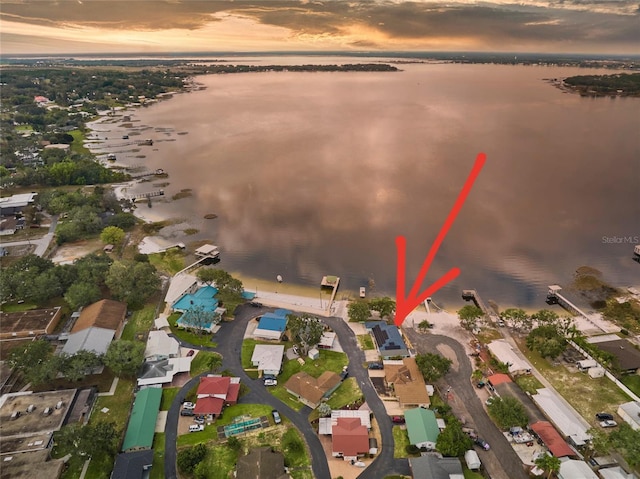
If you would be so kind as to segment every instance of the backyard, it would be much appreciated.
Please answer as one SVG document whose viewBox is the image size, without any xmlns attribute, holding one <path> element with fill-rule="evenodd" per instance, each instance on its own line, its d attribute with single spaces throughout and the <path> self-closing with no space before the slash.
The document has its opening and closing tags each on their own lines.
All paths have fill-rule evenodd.
<svg viewBox="0 0 640 479">
<path fill-rule="evenodd" d="M 374 348 L 373 340 L 370 334 L 363 334 L 357 336 L 360 347 L 363 350 L 373 350 Z"/>
<path fill-rule="evenodd" d="M 332 371 L 339 374 L 348 363 L 348 359 L 345 353 L 323 350 L 319 350 L 319 359 L 313 360 L 307 358 L 303 364 L 295 360 L 284 360 L 282 372 L 278 377 L 278 385 L 270 388 L 270 392 L 279 399 L 298 412 L 304 405 L 297 400 L 289 393 L 285 390 L 284 385 L 292 375 L 300 371 L 304 371 L 313 377 L 319 377 L 324 371 Z"/>
</svg>

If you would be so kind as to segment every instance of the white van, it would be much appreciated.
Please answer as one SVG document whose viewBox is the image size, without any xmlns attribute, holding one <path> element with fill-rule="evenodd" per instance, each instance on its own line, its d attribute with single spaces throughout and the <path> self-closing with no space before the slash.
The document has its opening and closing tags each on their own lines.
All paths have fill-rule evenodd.
<svg viewBox="0 0 640 479">
<path fill-rule="evenodd" d="M 194 424 L 189 426 L 189 432 L 196 432 L 203 431 L 204 429 L 204 425 L 198 424 Z"/>
</svg>

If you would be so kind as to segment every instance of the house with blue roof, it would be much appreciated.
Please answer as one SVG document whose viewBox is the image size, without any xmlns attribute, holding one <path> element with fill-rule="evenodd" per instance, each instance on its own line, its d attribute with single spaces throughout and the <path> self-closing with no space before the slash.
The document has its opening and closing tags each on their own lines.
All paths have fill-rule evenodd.
<svg viewBox="0 0 640 479">
<path fill-rule="evenodd" d="M 284 309 L 278 309 L 271 313 L 265 313 L 259 320 L 258 325 L 253 334 L 254 338 L 274 340 L 280 340 L 286 328 L 288 320 L 287 315 L 292 313 L 291 311 Z"/>
<path fill-rule="evenodd" d="M 214 297 L 218 294 L 218 289 L 210 285 L 199 288 L 195 293 L 188 293 L 181 296 L 172 306 L 173 310 L 184 314 L 176 321 L 177 327 L 196 329 L 200 329 L 211 332 L 214 328 L 221 320 L 223 315 L 227 311 L 223 308 L 219 307 L 219 301 Z"/>
<path fill-rule="evenodd" d="M 373 335 L 380 355 L 383 359 L 400 358 L 410 357 L 410 354 L 399 330 L 395 325 L 390 325 L 383 321 L 372 321 L 365 322 L 365 326 L 369 332 Z"/>
</svg>

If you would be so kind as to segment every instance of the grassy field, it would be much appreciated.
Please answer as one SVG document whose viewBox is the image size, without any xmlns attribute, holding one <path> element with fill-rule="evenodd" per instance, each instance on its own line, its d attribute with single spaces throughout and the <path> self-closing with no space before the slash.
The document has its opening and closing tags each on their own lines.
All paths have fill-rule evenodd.
<svg viewBox="0 0 640 479">
<path fill-rule="evenodd" d="M 196 376 L 200 374 L 211 370 L 210 365 L 210 361 L 213 357 L 217 356 L 222 357 L 218 353 L 206 351 L 198 351 L 194 357 L 191 364 L 190 372 L 191 376 Z"/>
<path fill-rule="evenodd" d="M 523 391 L 532 394 L 536 394 L 538 389 L 544 388 L 544 386 L 535 376 L 531 375 L 532 376 L 520 376 L 515 379 L 515 381 Z"/>
<path fill-rule="evenodd" d="M 103 396 L 98 398 L 94 407 L 90 422 L 103 421 L 111 421 L 115 422 L 118 428 L 124 432 L 128 419 L 129 413 L 133 400 L 133 391 L 134 381 L 130 379 L 126 379 L 120 378 L 114 396 Z M 104 408 L 110 409 L 105 414 L 100 410 Z"/>
<path fill-rule="evenodd" d="M 184 341 L 197 346 L 205 346 L 214 347 L 217 345 L 213 340 L 213 336 L 209 333 L 197 334 L 184 329 L 180 329 L 176 326 L 176 322 L 180 317 L 182 313 L 175 313 L 169 316 L 168 321 L 170 325 L 171 332 L 178 338 Z"/>
<path fill-rule="evenodd" d="M 172 276 L 183 269 L 185 267 L 184 254 L 179 248 L 173 248 L 161 253 L 149 254 L 149 262 L 156 267 L 156 269 Z"/>
<path fill-rule="evenodd" d="M 68 133 L 73 137 L 73 141 L 70 146 L 71 151 L 77 153 L 85 155 L 92 155 L 90 151 L 84 146 L 85 136 L 83 132 L 79 130 L 73 130 Z"/>
<path fill-rule="evenodd" d="M 520 341 L 518 345 L 525 356 L 553 386 L 559 394 L 573 406 L 581 416 L 594 426 L 598 425 L 595 416 L 597 412 L 610 409 L 611 405 L 623 403 L 631 400 L 615 384 L 605 377 L 593 379 L 586 374 L 569 372 L 564 366 L 554 366 L 536 352 L 531 351 L 524 345 L 524 341 Z"/>
<path fill-rule="evenodd" d="M 625 375 L 621 380 L 621 382 L 637 395 L 640 396 L 640 376 L 636 375 Z"/>
<path fill-rule="evenodd" d="M 393 426 L 392 430 L 394 441 L 394 458 L 404 458 L 409 457 L 405 447 L 409 445 L 409 440 L 407 431 L 399 426 Z"/>
<path fill-rule="evenodd" d="M 292 375 L 300 371 L 304 371 L 313 377 L 318 377 L 325 371 L 341 372 L 344 366 L 348 365 L 348 359 L 346 354 L 333 351 L 319 350 L 319 359 L 316 360 L 306 359 L 302 366 L 297 360 L 285 360 L 283 367 L 282 372 L 278 377 L 278 385 L 270 388 L 270 392 L 298 412 L 304 405 L 298 401 L 285 390 L 284 385 Z"/>
<path fill-rule="evenodd" d="M 123 330 L 121 339 L 129 340 L 133 340 L 138 333 L 145 333 L 149 331 L 153 324 L 155 312 L 155 305 L 148 304 L 142 309 L 134 312 L 127 322 L 127 323 Z"/>
<path fill-rule="evenodd" d="M 177 387 L 171 388 L 163 388 L 160 409 L 162 411 L 167 411 L 170 407 L 177 394 L 181 388 Z"/>
<path fill-rule="evenodd" d="M 200 443 L 204 443 L 217 440 L 217 428 L 232 423 L 235 417 L 246 415 L 256 418 L 257 417 L 266 416 L 271 418 L 271 407 L 267 405 L 257 404 L 238 404 L 224 409 L 221 417 L 216 420 L 213 424 L 205 427 L 204 431 L 184 434 L 178 437 L 177 443 L 178 447 L 193 445 Z"/>
<path fill-rule="evenodd" d="M 150 472 L 150 479 L 164 479 L 164 462 L 165 440 L 165 433 L 157 433 L 154 435 L 153 446 L 153 451 L 154 451 L 152 468 Z"/>
<path fill-rule="evenodd" d="M 358 341 L 362 350 L 373 350 L 374 346 L 373 341 L 370 334 L 357 335 Z"/>
<path fill-rule="evenodd" d="M 330 397 L 327 402 L 332 409 L 340 409 L 361 399 L 363 395 L 359 387 L 355 378 L 347 378 Z M 309 416 L 309 421 L 313 421 L 319 418 L 319 413 L 316 408 Z"/>
</svg>

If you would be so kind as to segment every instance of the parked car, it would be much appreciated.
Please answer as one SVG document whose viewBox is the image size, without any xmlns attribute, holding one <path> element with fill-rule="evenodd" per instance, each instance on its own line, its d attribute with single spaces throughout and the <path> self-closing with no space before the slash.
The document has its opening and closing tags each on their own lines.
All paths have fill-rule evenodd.
<svg viewBox="0 0 640 479">
<path fill-rule="evenodd" d="M 372 370 L 380 370 L 384 369 L 384 367 L 382 363 L 377 362 L 373 362 L 368 364 L 368 368 Z"/>
<path fill-rule="evenodd" d="M 490 396 L 485 402 L 486 405 L 488 406 L 492 404 L 494 400 L 494 397 L 492 396 Z"/>
<path fill-rule="evenodd" d="M 476 387 L 480 389 L 484 387 L 487 384 L 483 381 L 479 381 L 476 385 Z"/>
<path fill-rule="evenodd" d="M 405 419 L 404 416 L 393 416 L 392 418 L 392 422 L 398 424 L 403 424 L 405 423 Z"/>
<path fill-rule="evenodd" d="M 614 419 L 612 414 L 604 412 L 600 412 L 595 415 L 596 417 L 599 421 L 612 420 Z"/>
<path fill-rule="evenodd" d="M 190 409 L 182 409 L 180 413 L 181 416 L 193 416 L 196 414 Z"/>
<path fill-rule="evenodd" d="M 282 421 L 278 411 L 274 409 L 273 411 L 272 409 L 272 415 L 276 424 L 280 424 Z"/>
<path fill-rule="evenodd" d="M 617 426 L 617 422 L 613 420 L 604 420 L 599 423 L 601 427 L 606 428 L 615 427 Z"/>
<path fill-rule="evenodd" d="M 277 384 L 277 380 L 269 379 L 268 379 L 264 381 L 264 385 L 267 386 L 276 386 Z"/>
<path fill-rule="evenodd" d="M 476 438 L 474 441 L 475 444 L 485 450 L 489 450 L 490 449 L 490 445 L 484 440 L 480 438 Z"/>
<path fill-rule="evenodd" d="M 251 306 L 256 308 L 260 308 L 264 305 L 262 303 L 253 301 L 248 303 Z"/>
<path fill-rule="evenodd" d="M 191 349 L 187 354 L 186 356 L 189 357 L 193 356 L 195 354 L 195 350 Z"/>
<path fill-rule="evenodd" d="M 195 423 L 198 424 L 203 424 L 205 423 L 205 419 L 202 417 L 195 417 L 194 420 Z"/>
<path fill-rule="evenodd" d="M 189 432 L 196 432 L 203 431 L 204 429 L 204 425 L 200 424 L 194 424 L 189 426 Z"/>
<path fill-rule="evenodd" d="M 264 374 L 262 378 L 264 380 L 277 380 L 277 377 L 274 375 L 268 374 Z"/>
<path fill-rule="evenodd" d="M 187 402 L 183 403 L 183 409 L 187 409 L 191 410 L 195 409 L 195 404 L 192 402 Z"/>
</svg>

